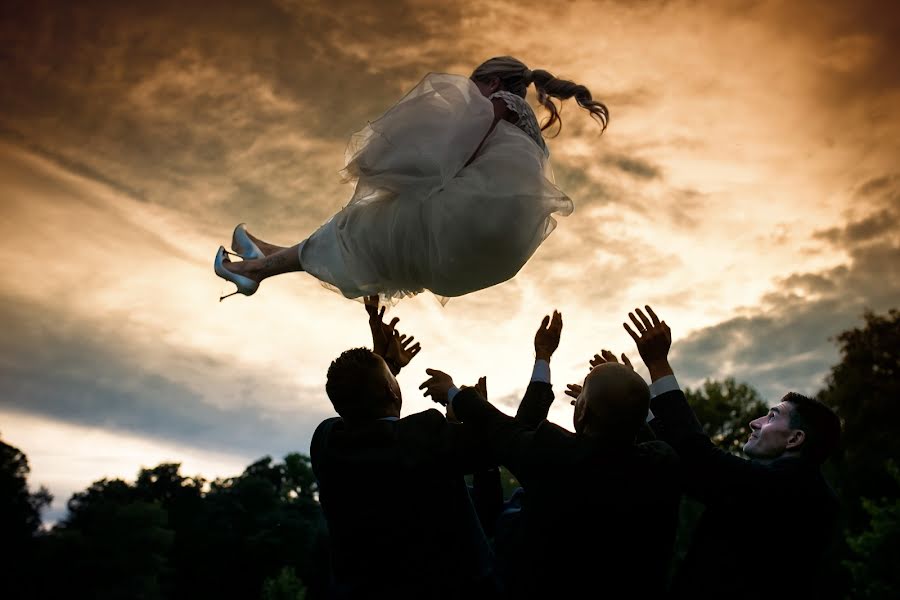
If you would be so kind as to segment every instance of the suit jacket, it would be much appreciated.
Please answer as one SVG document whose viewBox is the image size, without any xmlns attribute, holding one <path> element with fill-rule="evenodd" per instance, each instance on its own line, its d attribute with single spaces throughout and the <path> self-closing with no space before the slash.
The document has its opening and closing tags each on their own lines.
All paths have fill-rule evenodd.
<svg viewBox="0 0 900 600">
<path fill-rule="evenodd" d="M 680 494 L 677 456 L 667 444 L 658 441 L 639 444 L 608 440 L 598 436 L 576 435 L 544 420 L 536 427 L 501 413 L 472 389 L 465 389 L 454 398 L 454 412 L 468 425 L 473 425 L 488 443 L 491 455 L 517 477 L 526 490 L 522 518 L 524 547 L 514 597 L 563 597 L 587 594 L 593 597 L 626 593 L 631 597 L 658 597 L 662 592 L 674 538 Z"/>
<path fill-rule="evenodd" d="M 334 576 L 345 597 L 457 598 L 478 596 L 492 577 L 492 555 L 474 511 L 463 476 L 485 466 L 483 449 L 468 426 L 449 423 L 441 413 L 433 409 L 394 421 L 378 420 L 350 426 L 338 417 L 326 420 L 316 429 L 311 446 L 312 467 L 319 483 L 319 498 L 328 524 L 332 547 Z"/>
<path fill-rule="evenodd" d="M 705 511 L 693 536 L 687 557 L 673 584 L 673 596 L 681 598 L 766 597 L 814 597 L 814 574 L 822 553 L 828 546 L 835 530 L 838 508 L 836 495 L 824 479 L 818 466 L 800 457 L 785 457 L 766 463 L 741 458 L 717 448 L 704 432 L 681 390 L 674 390 L 654 398 L 651 403 L 656 434 L 672 445 L 681 457 L 687 492 L 705 504 Z"/>
</svg>

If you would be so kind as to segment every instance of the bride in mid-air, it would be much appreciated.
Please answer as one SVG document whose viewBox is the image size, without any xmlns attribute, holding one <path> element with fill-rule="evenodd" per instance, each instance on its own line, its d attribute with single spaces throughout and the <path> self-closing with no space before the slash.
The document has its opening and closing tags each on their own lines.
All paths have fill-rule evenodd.
<svg viewBox="0 0 900 600">
<path fill-rule="evenodd" d="M 430 73 L 397 104 L 352 137 L 346 153 L 345 182 L 355 182 L 355 191 L 349 203 L 305 240 L 291 247 L 276 246 L 252 236 L 241 223 L 234 229 L 231 254 L 220 246 L 214 262 L 215 274 L 237 285 L 236 294 L 252 295 L 266 277 L 303 270 L 350 299 L 379 294 L 385 301 L 429 290 L 439 297 L 455 297 L 489 287 L 514 277 L 556 225 L 553 212 L 567 217 L 573 210 L 573 202 L 555 186 L 542 131 L 561 123 L 554 99 L 573 98 L 606 128 L 609 116 L 606 106 L 594 100 L 588 88 L 556 77 L 544 70 L 532 70 L 514 57 L 492 57 L 475 69 L 471 77 Z M 542 128 L 525 98 L 530 84 L 536 87 L 539 102 L 551 113 Z M 229 254 L 241 257 L 242 261 L 230 261 Z"/>
</svg>

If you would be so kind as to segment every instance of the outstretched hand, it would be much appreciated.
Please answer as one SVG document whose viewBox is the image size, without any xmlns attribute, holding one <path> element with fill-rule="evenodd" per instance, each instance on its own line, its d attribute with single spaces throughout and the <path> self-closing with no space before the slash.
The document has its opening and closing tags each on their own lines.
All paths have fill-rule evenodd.
<svg viewBox="0 0 900 600">
<path fill-rule="evenodd" d="M 552 355 L 559 346 L 563 324 L 561 312 L 554 310 L 552 316 L 545 316 L 542 321 L 535 335 L 534 342 L 535 353 L 536 359 L 549 361 Z"/>
<path fill-rule="evenodd" d="M 399 334 L 396 330 L 393 333 L 386 355 L 384 357 L 385 361 L 391 368 L 396 367 L 397 372 L 408 364 L 421 350 L 421 346 L 419 342 L 413 343 L 414 337 Z"/>
<path fill-rule="evenodd" d="M 601 364 L 608 363 L 617 363 L 619 362 L 615 355 L 610 351 L 603 349 L 600 354 L 595 354 L 593 358 L 589 362 L 589 370 L 594 368 Z M 621 353 L 622 363 L 633 370 L 633 365 L 626 355 Z"/>
<path fill-rule="evenodd" d="M 435 369 L 426 369 L 426 374 L 431 377 L 420 385 L 419 390 L 424 389 L 423 397 L 431 396 L 432 400 L 442 405 L 448 405 L 448 393 L 450 389 L 454 384 L 452 377 L 446 373 Z"/>
<path fill-rule="evenodd" d="M 385 358 L 393 336 L 396 324 L 400 321 L 398 317 L 393 318 L 389 324 L 384 323 L 383 319 L 386 309 L 383 305 L 379 309 L 379 295 L 364 297 L 364 305 L 369 318 L 369 326 L 371 331 L 373 343 L 373 352 L 384 358 Z"/>
<path fill-rule="evenodd" d="M 583 386 L 578 384 L 567 384 L 567 389 L 564 393 L 574 399 L 569 403 L 574 406 L 583 389 Z"/>
<path fill-rule="evenodd" d="M 649 317 L 639 308 L 635 309 L 634 313 L 629 313 L 629 317 L 637 330 L 636 333 L 627 323 L 623 323 L 624 328 L 635 341 L 639 353 L 650 371 L 651 379 L 655 381 L 661 377 L 672 374 L 672 370 L 668 362 L 668 355 L 671 345 L 671 331 L 665 321 L 661 321 L 649 305 L 645 305 Z"/>
<path fill-rule="evenodd" d="M 395 328 L 400 319 L 395 317 L 387 324 L 383 319 L 386 310 L 385 306 L 379 307 L 379 298 L 376 294 L 364 298 L 364 305 L 369 318 L 369 324 L 373 342 L 373 352 L 383 358 L 395 375 L 413 359 L 421 350 L 421 346 L 418 342 L 414 343 L 414 337 L 400 334 Z"/>
</svg>

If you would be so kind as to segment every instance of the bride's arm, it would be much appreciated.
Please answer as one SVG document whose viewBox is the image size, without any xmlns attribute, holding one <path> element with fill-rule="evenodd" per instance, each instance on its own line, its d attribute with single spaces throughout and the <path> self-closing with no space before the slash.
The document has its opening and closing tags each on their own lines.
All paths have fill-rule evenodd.
<svg viewBox="0 0 900 600">
<path fill-rule="evenodd" d="M 494 109 L 494 118 L 490 127 L 472 155 L 465 164 L 464 167 L 468 166 L 475 158 L 478 154 L 485 141 L 501 119 L 510 120 L 515 118 L 518 116 L 507 107 L 506 103 L 500 98 L 491 99 Z"/>
</svg>

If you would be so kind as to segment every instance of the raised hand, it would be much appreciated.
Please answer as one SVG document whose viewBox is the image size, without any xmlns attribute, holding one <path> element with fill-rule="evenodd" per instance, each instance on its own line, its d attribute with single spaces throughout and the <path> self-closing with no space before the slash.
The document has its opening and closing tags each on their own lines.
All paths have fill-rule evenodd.
<svg viewBox="0 0 900 600">
<path fill-rule="evenodd" d="M 552 355 L 559 346 L 562 329 L 562 314 L 555 310 L 551 316 L 545 316 L 542 321 L 535 335 L 534 341 L 535 353 L 536 359 L 549 361 Z"/>
<path fill-rule="evenodd" d="M 400 333 L 394 330 L 385 356 L 383 357 L 395 375 L 413 359 L 421 350 L 421 345 L 417 342 L 413 345 L 414 337 L 398 334 Z"/>
<path fill-rule="evenodd" d="M 484 399 L 488 400 L 488 393 L 487 391 L 486 376 L 481 376 L 478 381 L 474 388 Z"/>
<path fill-rule="evenodd" d="M 589 370 L 590 370 L 601 364 L 612 362 L 618 363 L 619 361 L 612 352 L 604 349 L 605 350 L 601 350 L 601 354 L 595 354 L 593 358 L 589 362 Z M 622 363 L 633 369 L 633 365 L 626 355 L 621 353 Z"/>
<path fill-rule="evenodd" d="M 671 345 L 671 331 L 665 321 L 661 321 L 649 305 L 645 305 L 649 317 L 639 308 L 635 309 L 634 313 L 629 313 L 629 317 L 637 330 L 636 333 L 627 323 L 623 323 L 624 328 L 635 341 L 639 353 L 650 371 L 653 382 L 663 376 L 672 374 L 672 370 L 668 362 L 668 355 Z"/>
<path fill-rule="evenodd" d="M 569 403 L 574 406 L 583 389 L 583 386 L 578 384 L 567 384 L 567 389 L 564 393 L 574 399 Z"/>
<path fill-rule="evenodd" d="M 386 359 L 394 335 L 396 325 L 399 321 L 398 317 L 393 318 L 389 324 L 384 323 L 383 318 L 386 309 L 383 305 L 379 310 L 379 296 L 373 295 L 364 298 L 364 304 L 366 311 L 369 316 L 369 324 L 372 336 L 373 344 L 373 352 Z"/>
<path fill-rule="evenodd" d="M 418 389 L 424 389 L 423 397 L 431 396 L 432 400 L 438 403 L 446 406 L 448 403 L 448 393 L 450 389 L 454 384 L 451 376 L 441 371 L 434 369 L 426 369 L 426 374 L 431 377 L 420 385 Z"/>
</svg>

